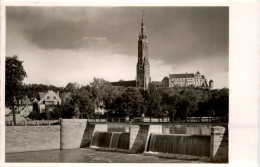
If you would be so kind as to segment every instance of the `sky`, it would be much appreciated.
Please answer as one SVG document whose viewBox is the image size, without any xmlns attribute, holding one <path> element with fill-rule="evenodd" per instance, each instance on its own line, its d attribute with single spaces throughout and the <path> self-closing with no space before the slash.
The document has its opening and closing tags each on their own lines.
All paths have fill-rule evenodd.
<svg viewBox="0 0 260 167">
<path fill-rule="evenodd" d="M 130 80 L 134 80 L 136 76 L 137 52 L 137 42 L 141 27 L 142 9 L 144 12 L 144 19 L 148 42 L 148 50 L 150 62 L 151 81 L 160 81 L 166 76 L 170 74 L 186 73 L 196 73 L 198 70 L 208 80 L 213 79 L 215 88 L 228 87 L 229 65 L 229 11 L 228 7 L 23 7 L 19 7 L 7 7 L 6 12 L 6 56 L 18 55 L 19 59 L 23 61 L 24 68 L 27 73 L 27 78 L 23 81 L 27 84 L 44 84 L 64 87 L 70 82 L 76 82 L 83 85 L 86 85 L 93 81 L 93 77 L 102 78 L 108 81 Z"/>
</svg>

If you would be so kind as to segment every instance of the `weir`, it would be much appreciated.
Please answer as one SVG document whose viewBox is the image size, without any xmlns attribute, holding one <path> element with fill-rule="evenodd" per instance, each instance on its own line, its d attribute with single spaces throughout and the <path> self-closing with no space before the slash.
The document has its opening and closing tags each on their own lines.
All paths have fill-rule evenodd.
<svg viewBox="0 0 260 167">
<path fill-rule="evenodd" d="M 205 124 L 183 124 L 147 123 L 90 123 L 85 120 L 61 120 L 61 149 L 74 148 L 87 147 L 117 151 L 123 151 L 130 153 L 151 153 L 171 155 L 187 155 L 201 157 L 207 157 L 213 162 L 228 162 L 228 130 L 227 125 L 217 126 L 209 123 Z"/>
<path fill-rule="evenodd" d="M 146 151 L 149 152 L 161 153 L 174 154 L 191 155 L 196 156 L 200 156 L 209 157 L 210 155 L 210 136 L 189 135 L 178 135 L 172 134 L 168 135 L 162 134 L 151 134 L 149 138 L 147 149 Z"/>
<path fill-rule="evenodd" d="M 91 147 L 107 148 L 116 149 L 123 149 L 128 150 L 129 148 L 129 133 L 115 132 L 102 132 L 96 131 L 93 136 L 91 143 Z"/>
</svg>

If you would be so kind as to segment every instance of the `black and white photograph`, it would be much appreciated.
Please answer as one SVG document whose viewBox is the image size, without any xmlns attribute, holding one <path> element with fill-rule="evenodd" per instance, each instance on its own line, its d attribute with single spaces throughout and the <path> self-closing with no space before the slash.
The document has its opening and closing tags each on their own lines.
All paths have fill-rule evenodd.
<svg viewBox="0 0 260 167">
<path fill-rule="evenodd" d="M 191 164 L 206 163 L 229 164 L 229 106 L 230 83 L 229 74 L 230 6 L 6 6 L 5 11 L 5 43 L 5 84 L 5 163 L 158 163 L 187 163 Z"/>
</svg>

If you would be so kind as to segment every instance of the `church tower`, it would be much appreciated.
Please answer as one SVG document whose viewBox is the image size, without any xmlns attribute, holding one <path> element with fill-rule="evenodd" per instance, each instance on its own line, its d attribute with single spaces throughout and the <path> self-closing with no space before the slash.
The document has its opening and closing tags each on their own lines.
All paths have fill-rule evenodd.
<svg viewBox="0 0 260 167">
<path fill-rule="evenodd" d="M 150 74 L 150 69 L 148 53 L 148 42 L 145 30 L 144 19 L 144 15 L 142 11 L 142 14 L 141 31 L 139 35 L 138 46 L 138 57 L 137 68 L 136 87 L 139 88 L 141 87 L 145 89 L 143 90 L 147 90 L 149 85 L 151 81 Z"/>
</svg>

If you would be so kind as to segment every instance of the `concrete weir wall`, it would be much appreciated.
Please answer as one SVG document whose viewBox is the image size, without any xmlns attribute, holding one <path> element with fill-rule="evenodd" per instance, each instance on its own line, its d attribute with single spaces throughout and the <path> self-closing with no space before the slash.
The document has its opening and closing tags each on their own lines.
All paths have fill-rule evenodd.
<svg viewBox="0 0 260 167">
<path fill-rule="evenodd" d="M 87 130 L 87 119 L 62 119 L 61 122 L 61 130 L 60 134 L 61 138 L 60 143 L 61 149 L 67 149 L 80 148 L 80 147 L 85 144 L 83 142 L 86 140 L 82 140 L 86 130 Z"/>
<path fill-rule="evenodd" d="M 60 149 L 60 126 L 6 126 L 5 129 L 6 130 L 5 134 L 5 152 L 8 153 L 20 152 L 35 151 L 45 150 Z"/>
<path fill-rule="evenodd" d="M 90 146 L 90 143 L 93 135 L 96 131 L 107 132 L 110 128 L 110 130 L 124 131 L 129 132 L 129 148 L 128 152 L 133 153 L 141 153 L 147 150 L 147 146 L 149 139 L 151 133 L 159 134 L 163 133 L 163 124 L 114 124 L 112 125 L 108 123 L 87 123 L 87 119 L 61 119 L 61 125 L 53 126 L 6 126 L 6 132 L 5 145 L 6 153 L 20 152 L 35 151 L 57 149 L 72 149 Z M 211 126 L 210 157 L 211 162 L 228 162 L 228 130 L 227 126 Z M 122 125 L 122 129 L 118 128 Z"/>
<path fill-rule="evenodd" d="M 88 147 L 89 146 L 93 135 L 95 131 L 107 131 L 107 124 L 89 124 L 87 123 L 87 119 L 62 119 L 61 124 L 61 149 L 72 149 L 84 147 Z"/>
</svg>

